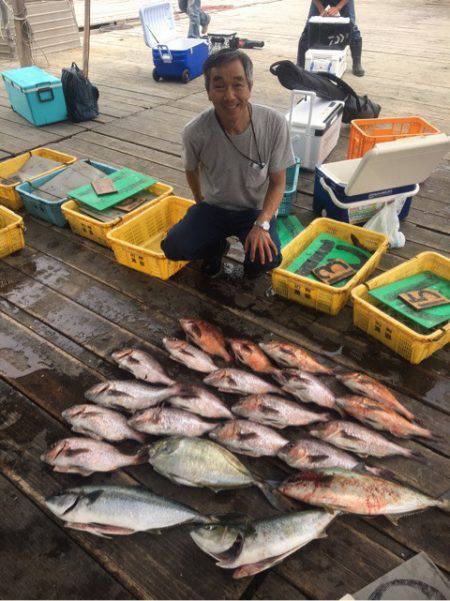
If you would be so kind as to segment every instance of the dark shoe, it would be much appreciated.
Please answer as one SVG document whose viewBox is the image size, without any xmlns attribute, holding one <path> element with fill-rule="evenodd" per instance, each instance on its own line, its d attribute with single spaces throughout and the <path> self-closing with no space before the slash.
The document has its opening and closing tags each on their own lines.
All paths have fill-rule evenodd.
<svg viewBox="0 0 450 601">
<path fill-rule="evenodd" d="M 244 278 L 252 280 L 254 280 L 260 277 L 266 273 L 266 272 L 263 271 L 259 269 L 255 269 L 251 267 L 245 265 L 244 270 Z"/>
<path fill-rule="evenodd" d="M 222 272 L 222 259 L 225 254 L 229 251 L 230 245 L 228 241 L 226 241 L 223 252 L 213 256 L 213 257 L 204 260 L 201 267 L 201 271 L 202 275 L 210 279 L 217 278 Z"/>
<path fill-rule="evenodd" d="M 352 43 L 350 46 L 353 64 L 353 75 L 360 77 L 364 76 L 365 72 L 363 68 L 361 63 L 362 47 L 362 39 Z"/>
</svg>

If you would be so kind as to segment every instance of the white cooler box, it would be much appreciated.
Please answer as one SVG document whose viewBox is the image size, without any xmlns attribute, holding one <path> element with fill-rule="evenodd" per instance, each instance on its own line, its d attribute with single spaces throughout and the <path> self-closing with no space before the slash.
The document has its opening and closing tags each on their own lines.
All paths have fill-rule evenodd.
<svg viewBox="0 0 450 601">
<path fill-rule="evenodd" d="M 450 148 L 450 142 L 446 134 L 438 134 L 431 136 L 419 136 L 378 144 L 361 158 L 346 160 L 324 164 L 316 169 L 313 208 L 317 214 L 350 223 L 365 223 L 383 205 L 390 202 L 396 202 L 400 219 L 406 217 L 413 196 L 419 192 L 419 183 L 427 179 Z"/>
<path fill-rule="evenodd" d="M 305 70 L 312 72 L 328 72 L 340 77 L 344 74 L 347 68 L 347 47 L 341 50 L 321 49 L 309 49 L 305 55 Z"/>
<path fill-rule="evenodd" d="M 286 117 L 289 123 L 294 155 L 300 158 L 302 167 L 307 170 L 313 170 L 325 160 L 337 144 L 339 137 L 344 105 L 343 101 L 330 101 L 318 98 L 314 92 L 293 90 L 291 94 L 291 108 Z M 299 96 L 303 97 L 297 104 L 296 101 Z"/>
</svg>

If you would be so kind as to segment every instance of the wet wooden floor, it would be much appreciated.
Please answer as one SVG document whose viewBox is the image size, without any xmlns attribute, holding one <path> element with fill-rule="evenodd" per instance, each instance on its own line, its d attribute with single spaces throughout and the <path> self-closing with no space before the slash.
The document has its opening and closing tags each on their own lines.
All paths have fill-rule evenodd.
<svg viewBox="0 0 450 601">
<path fill-rule="evenodd" d="M 227 335 L 246 335 L 258 341 L 272 334 L 301 344 L 331 365 L 361 369 L 392 387 L 405 405 L 439 436 L 439 440 L 404 443 L 427 457 L 427 466 L 404 459 L 391 459 L 379 463 L 393 472 L 401 481 L 431 495 L 440 496 L 450 489 L 449 460 L 449 408 L 448 351 L 442 350 L 418 366 L 412 366 L 354 328 L 350 306 L 333 318 L 267 295 L 271 280 L 247 282 L 238 278 L 241 254 L 235 247 L 226 261 L 227 276 L 211 283 L 202 282 L 196 265 L 191 264 L 165 283 L 118 265 L 109 250 L 25 214 L 27 247 L 0 262 L 0 598 L 44 599 L 212 598 L 279 599 L 336 598 L 359 589 L 423 549 L 442 570 L 448 570 L 448 517 L 436 509 L 403 519 L 397 528 L 384 518 L 368 520 L 349 515 L 334 521 L 326 538 L 312 543 L 277 567 L 253 578 L 235 581 L 194 546 L 185 527 L 156 536 L 141 534 L 112 541 L 65 529 L 46 511 L 43 498 L 65 486 L 84 484 L 83 478 L 54 474 L 39 461 L 40 454 L 50 444 L 69 433 L 60 411 L 83 400 L 83 391 L 100 379 L 122 377 L 109 355 L 120 346 L 135 345 L 155 353 L 174 378 L 188 379 L 187 371 L 170 362 L 162 348 L 161 337 L 181 334 L 176 320 L 187 315 L 199 315 L 220 325 Z M 150 54 L 139 29 L 93 35 L 91 79 L 100 86 L 102 115 L 94 123 L 58 124 L 36 129 L 12 112 L 3 90 L 0 94 L 0 159 L 43 145 L 86 157 L 138 169 L 172 185 L 178 195 L 189 196 L 180 159 L 180 132 L 185 123 L 208 105 L 200 78 L 186 85 L 152 82 Z M 407 9 L 401 0 L 374 2 L 358 2 L 360 25 L 364 35 L 366 78 L 358 79 L 347 73 L 346 80 L 382 104 L 384 116 L 420 114 L 445 131 L 450 131 L 445 56 L 449 35 L 445 23 L 446 2 L 411 1 Z M 307 10 L 295 0 L 281 0 L 213 13 L 214 30 L 237 28 L 241 36 L 266 39 L 266 49 L 250 53 L 255 63 L 254 99 L 285 111 L 290 96 L 266 70 L 271 61 L 295 56 L 296 40 Z M 384 271 L 425 250 L 448 251 L 450 172 L 445 162 L 422 187 L 402 228 L 408 240 L 405 247 L 385 255 L 379 268 Z M 257 489 L 216 494 L 173 485 L 144 465 L 90 478 L 89 482 L 142 484 L 159 493 L 187 503 L 204 512 L 245 511 L 258 518 L 272 511 Z M 295 212 L 305 226 L 312 220 L 312 174 L 302 172 Z M 285 473 L 279 463 L 253 459 L 248 463 L 262 474 L 276 478 Z M 38 63 L 56 73 L 80 55 L 67 52 Z M 330 160 L 344 158 L 349 134 L 345 129 Z"/>
</svg>

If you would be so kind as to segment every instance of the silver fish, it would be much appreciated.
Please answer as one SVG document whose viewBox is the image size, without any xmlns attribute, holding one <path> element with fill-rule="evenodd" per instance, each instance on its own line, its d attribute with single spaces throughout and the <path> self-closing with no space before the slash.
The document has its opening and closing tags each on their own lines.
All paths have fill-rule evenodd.
<svg viewBox="0 0 450 601">
<path fill-rule="evenodd" d="M 281 448 L 287 444 L 288 440 L 272 429 L 257 423 L 246 420 L 232 420 L 218 426 L 209 433 L 210 438 L 222 444 L 231 450 L 238 453 L 255 457 L 266 456 L 275 456 Z"/>
<path fill-rule="evenodd" d="M 143 380 L 152 384 L 165 384 L 170 386 L 174 384 L 174 380 L 168 377 L 159 362 L 147 353 L 138 349 L 128 348 L 116 351 L 111 355 L 113 359 L 121 368 L 126 370 L 133 374 L 136 378 Z"/>
<path fill-rule="evenodd" d="M 238 526 L 217 524 L 197 527 L 191 532 L 191 536 L 196 544 L 205 552 L 217 560 L 216 565 L 225 569 L 234 569 L 233 578 L 237 579 L 256 574 L 279 563 L 314 539 L 325 537 L 324 531 L 337 514 L 314 510 L 286 514 L 253 522 L 251 532 L 245 533 Z"/>
<path fill-rule="evenodd" d="M 183 409 L 204 417 L 212 419 L 229 418 L 233 417 L 231 412 L 222 400 L 204 387 L 196 385 L 184 385 L 179 395 L 171 397 L 168 402 L 173 406 Z"/>
<path fill-rule="evenodd" d="M 95 472 L 109 472 L 127 466 L 145 463 L 147 459 L 147 450 L 143 449 L 132 455 L 124 454 L 108 443 L 80 437 L 73 437 L 60 440 L 47 451 L 40 456 L 41 460 L 53 466 L 55 472 L 70 473 L 76 473 L 86 476 L 90 475 Z"/>
<path fill-rule="evenodd" d="M 213 372 L 204 378 L 203 382 L 217 388 L 221 391 L 232 394 L 262 394 L 271 392 L 275 393 L 280 392 L 279 388 L 263 380 L 257 376 L 249 373 L 242 370 L 230 368 L 225 368 Z"/>
<path fill-rule="evenodd" d="M 342 420 L 331 421 L 326 424 L 318 424 L 309 429 L 309 433 L 313 436 L 326 441 L 339 448 L 354 452 L 362 457 L 371 456 L 382 458 L 398 455 L 418 460 L 424 459 L 421 454 L 410 449 L 404 447 L 385 438 L 384 436 L 356 423 Z"/>
<path fill-rule="evenodd" d="M 209 373 L 217 369 L 217 367 L 214 363 L 209 355 L 198 348 L 191 345 L 186 341 L 174 338 L 167 338 L 163 338 L 163 344 L 174 360 L 185 365 L 189 368 L 193 370 L 205 373 Z"/>
<path fill-rule="evenodd" d="M 336 397 L 332 391 L 318 378 L 309 373 L 294 369 L 285 369 L 273 374 L 275 378 L 281 385 L 283 390 L 290 393 L 301 401 L 307 403 L 313 403 L 327 408 L 336 409 Z"/>
<path fill-rule="evenodd" d="M 279 488 L 282 493 L 298 500 L 314 505 L 364 515 L 379 515 L 402 514 L 420 510 L 430 507 L 438 507 L 448 511 L 450 504 L 448 500 L 435 499 L 396 483 L 368 474 L 361 474 L 354 471 L 340 468 L 325 468 L 327 469 L 306 470 L 298 472 L 293 476 L 287 479 Z"/>
<path fill-rule="evenodd" d="M 275 395 L 267 394 L 261 395 L 251 395 L 244 398 L 232 407 L 233 413 L 259 423 L 277 428 L 284 428 L 290 426 L 302 426 L 316 422 L 327 421 L 331 418 L 328 413 L 318 413 L 310 411 L 298 403 Z"/>
<path fill-rule="evenodd" d="M 290 466 L 297 469 L 314 468 L 340 467 L 348 469 L 353 469 L 360 466 L 362 463 L 350 454 L 321 441 L 310 439 L 301 439 L 294 442 L 290 442 L 278 452 L 278 457 Z"/>
<path fill-rule="evenodd" d="M 215 428 L 217 423 L 206 422 L 199 417 L 189 412 L 177 408 L 160 406 L 162 407 L 149 408 L 135 414 L 128 421 L 128 425 L 139 431 L 154 435 L 167 435 L 172 436 L 177 435 L 191 437 L 201 436 Z"/>
<path fill-rule="evenodd" d="M 229 451 L 223 447 L 209 440 L 200 438 L 173 437 L 160 440 L 148 447 L 149 462 L 157 472 L 179 484 L 191 487 L 209 488 L 215 491 L 248 487 L 253 485 L 258 487 L 275 507 L 281 508 L 281 498 L 273 495 L 271 488 L 267 483 L 255 476 Z"/>
<path fill-rule="evenodd" d="M 103 406 L 133 412 L 147 408 L 158 404 L 172 396 L 178 395 L 182 389 L 182 385 L 178 384 L 168 387 L 153 387 L 139 382 L 123 380 L 112 380 L 99 383 L 95 385 L 85 392 L 85 397 L 90 401 Z"/>
<path fill-rule="evenodd" d="M 216 520 L 207 516 L 203 516 L 189 507 L 168 499 L 156 495 L 142 487 L 96 486 L 88 486 L 77 488 L 72 488 L 46 498 L 45 502 L 50 511 L 65 522 L 66 527 L 92 533 L 98 536 L 107 537 L 114 535 L 129 535 L 137 532 L 159 530 L 187 523 L 210 523 Z"/>
<path fill-rule="evenodd" d="M 146 439 L 143 435 L 133 430 L 128 426 L 126 418 L 122 415 L 113 410 L 95 405 L 85 404 L 76 405 L 62 412 L 62 416 L 72 427 L 72 431 L 89 436 L 95 439 L 99 440 L 103 439 L 108 441 L 117 442 L 129 439 L 142 442 Z"/>
</svg>

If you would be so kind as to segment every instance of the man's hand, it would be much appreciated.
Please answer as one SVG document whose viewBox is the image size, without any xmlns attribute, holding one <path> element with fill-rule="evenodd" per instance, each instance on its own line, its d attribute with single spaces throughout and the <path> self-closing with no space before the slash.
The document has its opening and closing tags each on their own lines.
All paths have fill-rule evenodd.
<svg viewBox="0 0 450 601">
<path fill-rule="evenodd" d="M 337 6 L 335 7 L 330 7 L 326 12 L 324 16 L 328 16 L 330 17 L 335 16 L 340 12 L 338 7 Z"/>
<path fill-rule="evenodd" d="M 246 238 L 244 248 L 246 254 L 249 253 L 251 262 L 255 261 L 256 253 L 259 252 L 260 261 L 263 266 L 266 262 L 266 258 L 268 263 L 272 262 L 274 257 L 277 255 L 278 251 L 269 233 L 258 226 L 253 226 Z"/>
</svg>

